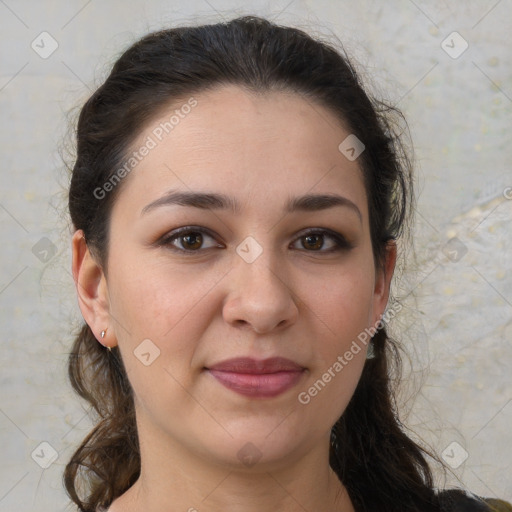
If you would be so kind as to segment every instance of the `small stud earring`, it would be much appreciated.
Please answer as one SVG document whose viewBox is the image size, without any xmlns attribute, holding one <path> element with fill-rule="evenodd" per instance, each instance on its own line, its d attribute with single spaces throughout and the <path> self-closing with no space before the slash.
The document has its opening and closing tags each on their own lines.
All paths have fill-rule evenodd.
<svg viewBox="0 0 512 512">
<path fill-rule="evenodd" d="M 101 337 L 103 340 L 106 334 L 106 332 L 108 328 L 106 329 L 101 331 Z M 106 348 L 107 348 L 109 352 L 111 352 L 111 348 L 110 346 L 106 346 Z"/>
<path fill-rule="evenodd" d="M 366 356 L 366 359 L 372 359 L 376 357 L 375 349 L 373 340 L 370 340 L 369 345 L 368 343 L 368 348 Z"/>
</svg>

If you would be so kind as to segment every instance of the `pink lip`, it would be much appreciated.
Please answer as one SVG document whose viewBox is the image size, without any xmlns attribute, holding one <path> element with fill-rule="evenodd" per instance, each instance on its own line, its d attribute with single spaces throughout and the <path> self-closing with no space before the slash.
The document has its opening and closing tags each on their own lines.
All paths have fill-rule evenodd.
<svg viewBox="0 0 512 512">
<path fill-rule="evenodd" d="M 283 393 L 295 385 L 300 379 L 305 369 L 293 361 L 283 358 L 272 358 L 264 360 L 257 360 L 249 358 L 236 358 L 213 365 L 206 369 L 224 386 L 242 395 L 253 397 L 273 397 Z"/>
</svg>

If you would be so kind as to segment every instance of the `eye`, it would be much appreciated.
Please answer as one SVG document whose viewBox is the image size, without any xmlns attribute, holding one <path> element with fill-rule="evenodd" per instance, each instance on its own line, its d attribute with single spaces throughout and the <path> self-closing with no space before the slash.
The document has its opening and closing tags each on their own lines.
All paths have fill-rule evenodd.
<svg viewBox="0 0 512 512">
<path fill-rule="evenodd" d="M 216 241 L 214 236 L 205 229 L 197 226 L 186 226 L 175 230 L 165 235 L 157 243 L 157 245 L 166 247 L 172 250 L 184 253 L 198 253 L 204 250 L 215 248 L 224 248 L 224 246 Z M 331 230 L 319 229 L 311 229 L 300 236 L 294 243 L 301 242 L 301 247 L 297 247 L 308 252 L 330 253 L 345 250 L 350 250 L 353 246 L 340 234 Z M 205 240 L 213 240 L 210 244 L 205 246 Z M 331 241 L 326 243 L 326 239 Z"/>
<path fill-rule="evenodd" d="M 193 226 L 189 226 L 180 228 L 164 236 L 158 243 L 157 245 L 166 246 L 173 250 L 192 253 L 193 252 L 199 252 L 200 249 L 209 249 L 215 247 L 224 247 L 216 243 L 210 244 L 210 246 L 205 247 L 204 245 L 205 239 L 210 239 L 215 241 L 214 237 L 208 233 L 205 229 Z"/>
<path fill-rule="evenodd" d="M 302 248 L 310 252 L 323 252 L 325 253 L 351 249 L 352 246 L 341 234 L 328 230 L 319 229 L 321 230 L 310 230 L 302 235 L 297 241 L 301 241 Z M 330 245 L 326 250 L 325 248 L 325 239 L 327 238 L 331 240 Z"/>
</svg>

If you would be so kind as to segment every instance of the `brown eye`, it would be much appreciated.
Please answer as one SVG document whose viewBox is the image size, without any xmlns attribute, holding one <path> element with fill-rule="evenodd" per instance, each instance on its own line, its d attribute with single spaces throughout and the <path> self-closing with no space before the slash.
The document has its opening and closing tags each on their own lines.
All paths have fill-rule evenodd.
<svg viewBox="0 0 512 512">
<path fill-rule="evenodd" d="M 220 248 L 226 247 L 216 241 L 215 237 L 208 232 L 203 228 L 193 226 L 189 226 L 174 230 L 160 239 L 158 245 L 167 247 L 172 250 L 180 252 L 184 254 L 191 254 L 195 253 L 200 254 L 209 249 Z M 307 252 L 317 252 L 321 254 L 352 249 L 353 245 L 346 240 L 344 236 L 334 231 L 323 229 L 318 229 L 307 232 L 298 238 L 294 243 L 296 249 L 301 249 Z M 297 245 L 300 240 L 300 246 Z"/>
<path fill-rule="evenodd" d="M 187 235 L 183 235 L 176 238 L 182 240 L 182 246 L 186 249 L 191 250 L 198 249 L 202 245 L 203 239 L 202 235 L 199 233 L 192 233 Z"/>
<path fill-rule="evenodd" d="M 353 249 L 353 245 L 346 240 L 343 235 L 333 231 L 324 229 L 317 229 L 315 230 L 310 230 L 297 239 L 296 243 L 300 241 L 300 247 L 296 248 L 307 250 L 305 251 L 309 252 L 328 253 L 345 250 Z"/>
<path fill-rule="evenodd" d="M 323 240 L 322 235 L 308 235 L 302 238 L 304 248 L 308 249 L 317 250 L 322 248 L 323 244 Z"/>
<path fill-rule="evenodd" d="M 201 228 L 195 228 L 192 226 L 177 229 L 163 237 L 158 244 L 183 253 L 198 253 L 211 248 L 219 248 L 224 247 L 220 244 L 216 243 L 215 238 L 211 235 Z M 204 243 L 210 240 L 206 246 Z"/>
</svg>

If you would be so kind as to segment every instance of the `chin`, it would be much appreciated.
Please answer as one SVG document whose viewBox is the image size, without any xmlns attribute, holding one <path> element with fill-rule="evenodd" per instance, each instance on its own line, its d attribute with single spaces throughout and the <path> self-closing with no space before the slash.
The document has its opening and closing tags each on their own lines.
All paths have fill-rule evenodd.
<svg viewBox="0 0 512 512">
<path fill-rule="evenodd" d="M 212 444 L 208 447 L 203 448 L 208 452 L 210 457 L 231 470 L 244 470 L 256 472 L 262 472 L 275 471 L 282 467 L 288 467 L 291 461 L 299 458 L 307 452 L 309 443 L 314 444 L 310 435 L 303 439 L 284 425 L 281 418 L 282 423 L 276 422 L 260 424 L 257 429 L 254 424 L 244 430 L 239 429 L 237 434 L 228 426 L 227 430 L 232 433 L 233 437 L 226 435 L 218 442 L 211 438 Z"/>
</svg>

